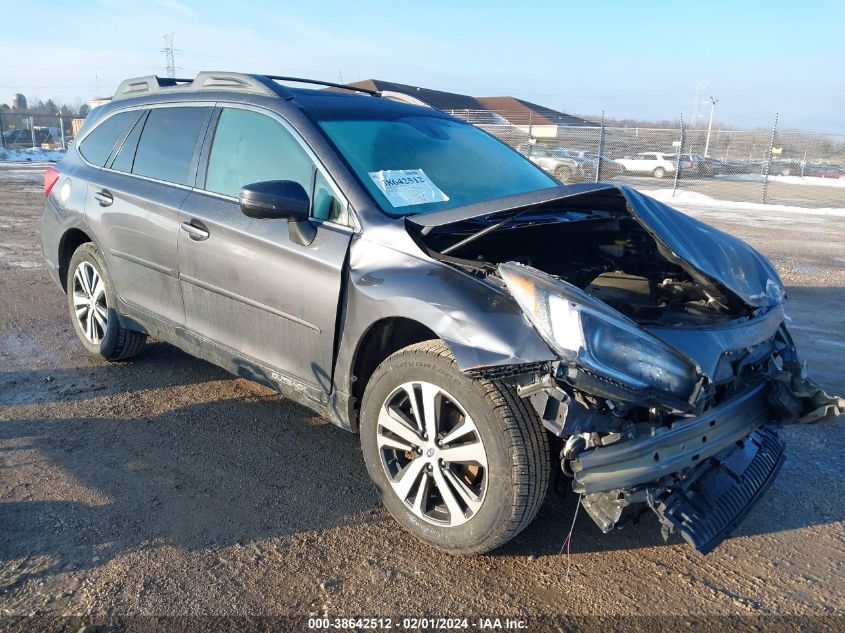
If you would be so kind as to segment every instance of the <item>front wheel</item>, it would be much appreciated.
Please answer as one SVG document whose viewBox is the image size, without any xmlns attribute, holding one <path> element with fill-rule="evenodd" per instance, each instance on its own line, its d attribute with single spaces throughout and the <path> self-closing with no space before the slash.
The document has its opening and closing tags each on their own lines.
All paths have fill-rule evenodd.
<svg viewBox="0 0 845 633">
<path fill-rule="evenodd" d="M 449 552 L 465 554 L 489 552 L 510 540 L 532 521 L 546 496 L 551 472 L 547 435 L 536 415 L 516 393 L 512 387 L 500 381 L 474 380 L 460 372 L 447 345 L 438 339 L 409 346 L 388 357 L 372 375 L 364 395 L 360 430 L 363 456 L 370 475 L 381 494 L 382 501 L 397 521 L 416 537 Z"/>
<path fill-rule="evenodd" d="M 68 269 L 67 288 L 68 307 L 75 331 L 86 349 L 91 353 L 107 360 L 121 360 L 129 358 L 139 353 L 146 339 L 146 334 L 126 329 L 121 326 L 115 307 L 116 297 L 99 250 L 92 243 L 84 243 L 74 253 L 70 261 Z"/>
<path fill-rule="evenodd" d="M 654 177 L 659 179 L 662 178 L 666 175 L 666 171 L 663 168 L 659 167 L 654 170 L 653 175 Z"/>
</svg>

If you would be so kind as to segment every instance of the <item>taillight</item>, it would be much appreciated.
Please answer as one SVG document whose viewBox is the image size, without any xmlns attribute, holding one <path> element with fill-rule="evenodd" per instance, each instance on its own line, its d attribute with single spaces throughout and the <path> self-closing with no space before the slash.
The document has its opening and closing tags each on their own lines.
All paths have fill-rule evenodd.
<svg viewBox="0 0 845 633">
<path fill-rule="evenodd" d="M 45 197 L 49 196 L 52 189 L 58 180 L 61 174 L 57 169 L 51 168 L 47 168 L 44 174 L 44 191 Z"/>
</svg>

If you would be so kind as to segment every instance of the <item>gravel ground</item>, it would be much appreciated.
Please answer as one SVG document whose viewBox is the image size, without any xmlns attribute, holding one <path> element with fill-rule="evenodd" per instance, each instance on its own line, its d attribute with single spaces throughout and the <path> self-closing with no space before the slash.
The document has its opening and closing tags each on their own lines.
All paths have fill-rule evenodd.
<svg viewBox="0 0 845 633">
<path fill-rule="evenodd" d="M 86 355 L 71 329 L 64 296 L 40 263 L 37 229 L 43 203 L 38 166 L 0 167 L 0 615 L 131 615 L 292 616 L 296 628 L 305 628 L 306 616 L 510 616 L 528 618 L 540 615 L 845 615 L 845 497 L 842 493 L 842 422 L 784 429 L 789 456 L 780 477 L 733 537 L 705 558 L 676 540 L 664 544 L 654 518 L 605 536 L 582 513 L 575 527 L 569 579 L 561 546 L 575 507 L 575 495 L 550 497 L 536 521 L 512 543 L 492 555 L 460 559 L 440 553 L 403 533 L 379 505 L 362 463 L 357 438 L 258 385 L 237 378 L 163 343 L 151 342 L 141 358 L 109 365 Z M 845 392 L 841 370 L 845 341 L 845 219 L 829 217 L 700 212 L 695 214 L 751 242 L 774 260 L 789 287 L 793 332 L 814 377 L 829 391 Z"/>
</svg>

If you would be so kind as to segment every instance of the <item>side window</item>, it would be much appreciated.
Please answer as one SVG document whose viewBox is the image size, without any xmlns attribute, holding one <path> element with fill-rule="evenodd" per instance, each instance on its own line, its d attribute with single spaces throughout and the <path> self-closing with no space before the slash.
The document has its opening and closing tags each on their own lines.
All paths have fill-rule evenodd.
<svg viewBox="0 0 845 633">
<path fill-rule="evenodd" d="M 185 185 L 191 185 L 193 178 L 191 171 L 192 161 L 196 145 L 205 125 L 210 109 L 206 107 L 164 107 L 151 109 L 148 116 L 139 140 L 131 173 Z"/>
<path fill-rule="evenodd" d="M 139 139 L 145 122 L 145 116 L 142 116 L 135 124 L 123 143 L 111 165 L 112 169 L 123 172 L 131 173 Z"/>
<path fill-rule="evenodd" d="M 314 164 L 296 140 L 280 123 L 265 115 L 253 111 L 234 108 L 224 108 L 218 122 L 208 162 L 205 190 L 236 197 L 243 185 L 273 180 L 291 180 L 300 183 L 306 191 L 311 192 Z"/>
<path fill-rule="evenodd" d="M 108 118 L 95 127 L 93 131 L 87 135 L 79 145 L 79 152 L 89 162 L 98 166 L 104 166 L 116 143 L 134 119 L 140 114 L 136 111 L 126 111 L 114 115 Z"/>
<path fill-rule="evenodd" d="M 312 216 L 317 219 L 330 221 L 341 224 L 347 223 L 342 203 L 336 198 L 333 191 L 322 174 L 318 171 L 316 176 L 312 201 Z"/>
</svg>

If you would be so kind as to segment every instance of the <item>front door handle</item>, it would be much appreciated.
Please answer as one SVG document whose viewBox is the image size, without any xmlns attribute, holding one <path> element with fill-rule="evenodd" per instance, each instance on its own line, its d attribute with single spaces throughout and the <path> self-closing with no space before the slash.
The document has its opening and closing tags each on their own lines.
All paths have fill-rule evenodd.
<svg viewBox="0 0 845 633">
<path fill-rule="evenodd" d="M 197 220 L 192 220 L 189 222 L 183 222 L 181 225 L 181 229 L 188 233 L 191 239 L 198 241 L 209 239 L 210 234 L 206 226 Z"/>
<path fill-rule="evenodd" d="M 106 190 L 102 190 L 94 193 L 94 197 L 98 203 L 101 207 L 105 207 L 110 206 L 113 202 L 113 197 L 111 193 Z"/>
</svg>

